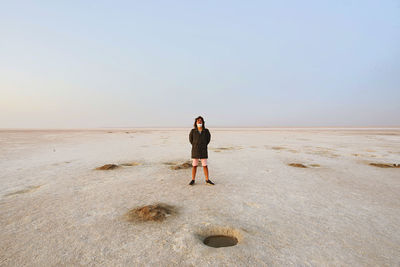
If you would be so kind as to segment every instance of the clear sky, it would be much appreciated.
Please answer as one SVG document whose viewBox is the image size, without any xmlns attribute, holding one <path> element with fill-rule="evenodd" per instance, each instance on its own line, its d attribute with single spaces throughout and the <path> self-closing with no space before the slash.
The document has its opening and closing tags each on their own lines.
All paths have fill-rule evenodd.
<svg viewBox="0 0 400 267">
<path fill-rule="evenodd" d="M 373 0 L 289 1 L 170 1 L 2 1 L 0 12 L 0 128 L 146 127 L 159 126 L 191 127 L 196 116 L 203 115 L 208 126 L 400 126 L 400 1 Z"/>
</svg>

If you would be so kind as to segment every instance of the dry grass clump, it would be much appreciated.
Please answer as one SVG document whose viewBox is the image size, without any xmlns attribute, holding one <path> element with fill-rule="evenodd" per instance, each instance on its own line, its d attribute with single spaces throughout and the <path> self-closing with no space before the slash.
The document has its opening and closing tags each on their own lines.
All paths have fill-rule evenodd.
<svg viewBox="0 0 400 267">
<path fill-rule="evenodd" d="M 192 167 L 192 164 L 190 160 L 187 161 L 181 164 L 174 162 L 164 162 L 164 164 L 169 165 L 172 170 L 187 169 Z"/>
<path fill-rule="evenodd" d="M 301 163 L 289 163 L 288 165 L 293 167 L 302 168 L 309 168 L 307 166 Z"/>
<path fill-rule="evenodd" d="M 141 164 L 137 162 L 126 162 L 128 163 L 116 164 L 106 164 L 102 166 L 95 168 L 97 170 L 112 170 L 118 168 L 122 166 L 126 166 L 130 167 L 131 166 L 136 166 Z"/>
<path fill-rule="evenodd" d="M 96 170 L 110 170 L 118 168 L 119 166 L 115 164 L 106 164 L 100 167 L 97 167 Z"/>
<path fill-rule="evenodd" d="M 288 166 L 290 166 L 300 168 L 310 168 L 308 167 L 318 168 L 322 166 L 318 164 L 310 164 L 306 165 L 301 163 L 289 163 Z"/>
<path fill-rule="evenodd" d="M 382 168 L 400 168 L 400 164 L 384 163 L 369 163 L 369 165 Z"/>
<path fill-rule="evenodd" d="M 138 221 L 155 221 L 159 222 L 164 221 L 167 217 L 172 215 L 176 213 L 176 209 L 173 206 L 161 203 L 157 203 L 159 204 L 141 206 L 130 210 L 125 215 L 129 221 L 133 222 Z"/>
<path fill-rule="evenodd" d="M 285 147 L 275 146 L 271 148 L 274 150 L 280 150 L 287 149 Z"/>
<path fill-rule="evenodd" d="M 127 162 L 129 163 L 125 163 L 119 164 L 122 166 L 136 166 L 141 164 L 137 162 Z"/>
<path fill-rule="evenodd" d="M 222 150 L 233 150 L 236 148 L 232 147 L 219 147 L 215 149 Z"/>
<path fill-rule="evenodd" d="M 318 164 L 310 164 L 311 167 L 322 167 Z"/>
<path fill-rule="evenodd" d="M 192 167 L 192 165 L 190 161 L 186 161 L 188 162 L 185 162 L 179 165 L 171 166 L 171 169 L 176 170 L 183 169 L 187 169 Z"/>
</svg>

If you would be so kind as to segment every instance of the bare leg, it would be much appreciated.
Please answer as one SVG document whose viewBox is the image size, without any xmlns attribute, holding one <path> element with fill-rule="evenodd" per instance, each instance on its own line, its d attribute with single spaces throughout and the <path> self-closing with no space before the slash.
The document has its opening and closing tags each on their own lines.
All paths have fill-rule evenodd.
<svg viewBox="0 0 400 267">
<path fill-rule="evenodd" d="M 193 166 L 192 171 L 192 180 L 195 180 L 195 178 L 197 170 L 197 166 Z"/>
<path fill-rule="evenodd" d="M 203 166 L 204 173 L 205 175 L 206 181 L 209 179 L 208 166 Z"/>
</svg>

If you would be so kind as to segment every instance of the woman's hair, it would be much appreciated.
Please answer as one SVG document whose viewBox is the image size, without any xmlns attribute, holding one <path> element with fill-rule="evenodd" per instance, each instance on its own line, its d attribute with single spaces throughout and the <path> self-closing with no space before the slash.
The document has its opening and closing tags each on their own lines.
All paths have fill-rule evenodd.
<svg viewBox="0 0 400 267">
<path fill-rule="evenodd" d="M 198 128 L 197 127 L 196 123 L 198 119 L 201 119 L 202 121 L 202 127 L 205 128 L 205 122 L 203 118 L 204 117 L 198 116 L 199 117 L 195 118 L 194 124 L 194 128 Z"/>
</svg>

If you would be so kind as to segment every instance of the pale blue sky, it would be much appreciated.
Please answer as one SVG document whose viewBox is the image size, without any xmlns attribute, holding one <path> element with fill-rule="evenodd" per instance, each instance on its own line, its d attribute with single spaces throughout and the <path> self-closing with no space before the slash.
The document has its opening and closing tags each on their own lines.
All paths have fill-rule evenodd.
<svg viewBox="0 0 400 267">
<path fill-rule="evenodd" d="M 187 1 L 3 1 L 0 11 L 0 128 L 136 127 L 167 126 L 191 127 L 197 114 L 204 116 L 207 126 L 400 126 L 400 1 Z"/>
</svg>

